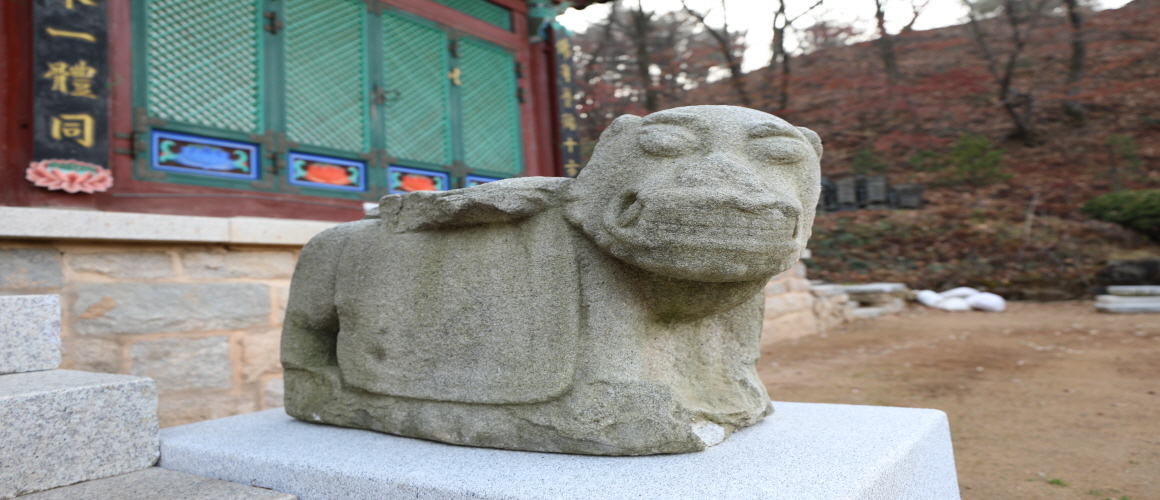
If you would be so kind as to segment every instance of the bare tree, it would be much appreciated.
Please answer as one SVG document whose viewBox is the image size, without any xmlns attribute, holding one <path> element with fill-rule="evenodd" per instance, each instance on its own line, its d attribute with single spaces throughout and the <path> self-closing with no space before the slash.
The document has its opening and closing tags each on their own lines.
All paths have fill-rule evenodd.
<svg viewBox="0 0 1160 500">
<path fill-rule="evenodd" d="M 895 36 L 890 34 L 886 28 L 885 15 L 885 7 L 888 0 L 874 0 L 876 7 L 875 15 L 878 37 L 874 42 L 879 51 L 879 55 L 883 63 L 887 80 L 892 84 L 897 83 L 901 78 L 901 73 L 899 68 L 895 46 Z M 913 30 L 913 26 L 929 2 L 929 0 L 911 0 L 912 17 L 901 31 L 905 33 Z"/>
<path fill-rule="evenodd" d="M 725 6 L 725 0 L 721 1 L 723 16 L 722 27 L 718 29 L 710 27 L 705 21 L 708 12 L 702 13 L 690 9 L 682 0 L 684 11 L 698 20 L 702 27 L 717 41 L 729 72 L 730 81 L 735 93 L 744 106 L 752 106 L 745 84 L 743 74 L 741 70 L 742 54 L 743 47 L 738 44 L 734 43 L 735 36 L 742 33 L 730 31 Z"/>
<path fill-rule="evenodd" d="M 636 8 L 628 10 L 627 23 L 622 23 L 620 17 L 616 15 L 615 2 L 613 2 L 614 7 L 610 11 L 609 24 L 617 28 L 629 38 L 635 50 L 635 60 L 638 73 L 644 95 L 645 107 L 649 112 L 657 111 L 659 107 L 657 89 L 651 73 L 651 68 L 653 59 L 650 44 L 650 38 L 654 31 L 654 12 L 644 10 L 640 1 L 638 0 Z"/>
<path fill-rule="evenodd" d="M 787 29 L 792 29 L 794 22 L 823 4 L 823 0 L 819 0 L 805 11 L 792 18 L 788 17 L 786 9 L 786 0 L 779 0 L 779 6 L 774 16 L 773 23 L 773 37 L 771 43 L 771 60 L 767 70 L 771 82 L 776 71 L 779 67 L 781 71 L 777 95 L 778 110 L 783 110 L 788 107 L 789 99 L 789 85 L 791 74 L 791 57 L 785 49 L 785 37 Z"/>
<path fill-rule="evenodd" d="M 968 0 L 964 0 L 968 8 L 969 24 L 977 45 L 998 88 L 998 99 L 1015 126 L 1010 138 L 1022 140 L 1028 146 L 1038 145 L 1038 140 L 1034 127 L 1034 96 L 1030 90 L 1022 90 L 1015 87 L 1013 79 L 1017 64 L 1027 45 L 1030 34 L 1037 20 L 1050 0 L 1002 0 L 1000 17 L 1004 20 L 1009 32 L 1006 37 L 1009 44 L 1006 60 L 1001 63 L 984 30 L 980 18 L 980 13 L 975 4 Z"/>
<path fill-rule="evenodd" d="M 1071 30 L 1070 36 L 1071 52 L 1066 80 L 1065 98 L 1063 102 L 1063 111 L 1078 124 L 1082 125 L 1086 116 L 1086 111 L 1082 103 L 1074 98 L 1081 92 L 1080 82 L 1085 75 L 1086 43 L 1083 28 L 1083 22 L 1079 0 L 1064 0 L 1067 8 L 1068 18 Z"/>
</svg>

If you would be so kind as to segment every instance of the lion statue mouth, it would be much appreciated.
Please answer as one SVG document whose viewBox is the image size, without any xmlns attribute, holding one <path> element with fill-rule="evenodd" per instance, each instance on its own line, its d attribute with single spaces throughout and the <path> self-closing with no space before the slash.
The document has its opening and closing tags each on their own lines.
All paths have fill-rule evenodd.
<svg viewBox="0 0 1160 500">
<path fill-rule="evenodd" d="M 610 251 L 617 257 L 663 275 L 713 281 L 739 281 L 776 270 L 783 261 L 796 254 L 801 210 L 787 204 L 737 199 L 727 203 L 683 198 L 677 203 L 670 201 L 676 198 L 662 193 L 652 196 L 629 191 L 619 205 L 611 207 L 606 214 L 605 227 L 611 240 Z"/>
</svg>

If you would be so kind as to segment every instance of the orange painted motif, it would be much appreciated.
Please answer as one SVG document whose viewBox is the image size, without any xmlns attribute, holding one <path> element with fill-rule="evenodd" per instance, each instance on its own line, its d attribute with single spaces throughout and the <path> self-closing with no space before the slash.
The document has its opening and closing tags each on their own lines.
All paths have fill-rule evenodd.
<svg viewBox="0 0 1160 500">
<path fill-rule="evenodd" d="M 310 163 L 305 167 L 305 174 L 302 179 L 309 182 L 337 185 L 350 185 L 349 175 L 346 168 L 329 165 Z"/>
<path fill-rule="evenodd" d="M 432 191 L 437 190 L 433 179 L 429 177 L 417 175 L 407 175 L 402 175 L 399 190 L 410 192 L 419 191 Z"/>
</svg>

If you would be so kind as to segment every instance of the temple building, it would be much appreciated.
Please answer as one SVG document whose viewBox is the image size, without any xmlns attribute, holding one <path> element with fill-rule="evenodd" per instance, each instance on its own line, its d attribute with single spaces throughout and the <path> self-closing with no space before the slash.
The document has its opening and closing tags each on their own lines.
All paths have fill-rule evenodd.
<svg viewBox="0 0 1160 500">
<path fill-rule="evenodd" d="M 215 216 L 253 216 L 344 221 L 360 218 L 364 205 L 390 193 L 453 189 L 515 176 L 575 174 L 580 166 L 571 78 L 571 46 L 563 30 L 551 20 L 571 4 L 517 0 L 34 0 L 0 3 L 4 85 L 0 89 L 0 206 L 65 207 L 106 211 Z"/>
<path fill-rule="evenodd" d="M 144 375 L 157 381 L 161 425 L 166 426 L 281 406 L 280 336 L 291 277 L 301 248 L 319 231 L 364 217 L 366 206 L 391 193 L 453 189 L 510 177 L 576 175 L 581 161 L 571 72 L 572 44 L 555 19 L 571 2 L 508 0 L 0 0 L 0 295 L 57 295 L 60 301 L 61 369 Z"/>
</svg>

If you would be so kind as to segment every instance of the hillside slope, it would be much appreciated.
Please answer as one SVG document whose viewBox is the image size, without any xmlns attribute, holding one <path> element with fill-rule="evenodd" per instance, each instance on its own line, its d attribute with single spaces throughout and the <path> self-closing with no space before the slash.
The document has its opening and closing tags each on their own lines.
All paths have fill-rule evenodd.
<svg viewBox="0 0 1160 500">
<path fill-rule="evenodd" d="M 1013 123 L 997 100 L 997 84 L 968 25 L 903 34 L 895 38 L 902 77 L 895 83 L 887 82 L 876 47 L 870 42 L 821 50 L 795 59 L 789 106 L 779 111 L 774 104 L 776 75 L 762 69 L 747 74 L 749 91 L 760 99 L 758 107 L 818 131 L 826 144 L 823 172 L 833 178 L 856 173 L 885 173 L 892 183 L 919 182 L 927 186 L 925 208 L 918 211 L 858 211 L 819 216 L 812 241 L 812 277 L 838 282 L 901 281 L 917 287 L 981 286 L 1012 298 L 1057 299 L 1079 296 L 1089 291 L 1103 262 L 1114 258 L 1160 256 L 1160 249 L 1135 233 L 1086 218 L 1078 209 L 1092 196 L 1113 190 L 1159 187 L 1160 179 L 1160 0 L 1137 0 L 1120 9 L 1089 13 L 1086 19 L 1087 70 L 1078 95 L 1088 114 L 1081 124 L 1062 111 L 1070 49 L 1070 30 L 1063 16 L 1043 17 L 1033 29 L 1025 54 L 1017 60 L 1012 87 L 1033 96 L 1036 139 L 1029 144 L 1012 134 Z M 952 149 L 963 134 L 988 140 L 1002 154 L 991 170 L 954 159 Z M 736 102 L 721 82 L 689 92 L 678 105 Z M 1012 46 L 1001 18 L 982 22 L 990 49 L 1001 59 Z"/>
</svg>

